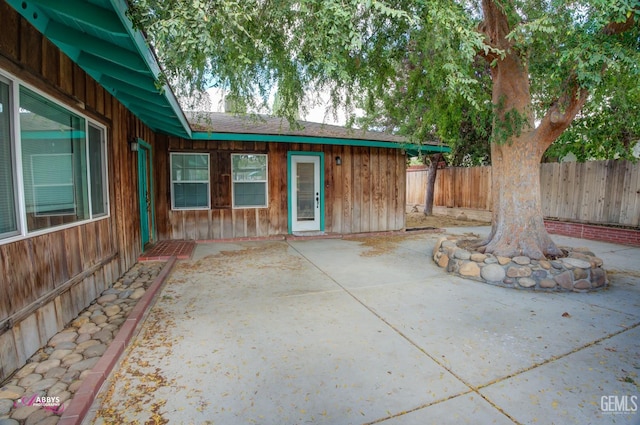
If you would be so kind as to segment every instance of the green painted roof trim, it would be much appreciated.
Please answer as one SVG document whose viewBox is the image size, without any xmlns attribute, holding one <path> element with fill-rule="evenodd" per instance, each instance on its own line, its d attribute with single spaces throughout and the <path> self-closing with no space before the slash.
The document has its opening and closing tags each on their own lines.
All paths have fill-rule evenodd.
<svg viewBox="0 0 640 425">
<path fill-rule="evenodd" d="M 368 140 L 341 138 L 313 137 L 308 136 L 256 134 L 244 133 L 226 133 L 204 132 L 192 132 L 192 140 L 231 141 L 266 142 L 299 143 L 336 145 L 366 147 L 371 147 L 397 149 L 403 149 L 410 153 L 443 153 L 450 152 L 450 148 L 446 146 L 422 145 L 407 143 L 402 143 Z"/>
</svg>

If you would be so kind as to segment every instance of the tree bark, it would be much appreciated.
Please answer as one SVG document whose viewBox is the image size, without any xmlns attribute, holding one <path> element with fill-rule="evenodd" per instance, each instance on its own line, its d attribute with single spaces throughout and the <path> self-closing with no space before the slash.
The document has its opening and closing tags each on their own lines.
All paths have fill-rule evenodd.
<svg viewBox="0 0 640 425">
<path fill-rule="evenodd" d="M 483 248 L 484 252 L 507 257 L 523 255 L 536 259 L 561 256 L 562 252 L 551 239 L 545 227 L 541 205 L 540 180 L 540 157 L 537 151 L 535 140 L 530 140 L 534 135 L 529 135 L 511 140 L 511 145 L 492 144 L 492 229 L 490 235 Z"/>
<path fill-rule="evenodd" d="M 438 153 L 429 156 L 429 160 L 430 162 L 427 169 L 427 178 L 425 192 L 425 196 L 424 215 L 429 216 L 433 215 L 434 192 L 435 188 L 435 182 L 437 174 L 438 164 L 442 160 L 443 155 Z"/>
<path fill-rule="evenodd" d="M 506 55 L 499 59 L 491 69 L 492 79 L 492 101 L 496 112 L 493 129 L 493 141 L 491 147 L 492 177 L 492 228 L 488 239 L 482 243 L 480 250 L 486 253 L 508 257 L 523 255 L 536 259 L 563 256 L 562 252 L 551 239 L 545 227 L 541 205 L 540 180 L 540 164 L 543 154 L 550 145 L 569 125 L 586 100 L 586 91 L 578 89 L 576 84 L 569 79 L 568 90 L 549 110 L 536 129 L 531 102 L 529 75 L 526 61 L 506 37 L 510 30 L 507 17 L 501 8 L 492 0 L 483 0 L 484 21 L 479 28 L 487 37 L 487 43 L 504 51 Z"/>
</svg>

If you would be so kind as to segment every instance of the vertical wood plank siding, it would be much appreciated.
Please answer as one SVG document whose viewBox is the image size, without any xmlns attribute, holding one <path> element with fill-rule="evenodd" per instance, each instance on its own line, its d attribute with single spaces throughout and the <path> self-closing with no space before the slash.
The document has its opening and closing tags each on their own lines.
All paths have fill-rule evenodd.
<svg viewBox="0 0 640 425">
<path fill-rule="evenodd" d="M 401 150 L 360 147 L 276 143 L 207 141 L 203 144 L 192 144 L 177 138 L 158 136 L 155 175 L 157 204 L 158 239 L 183 239 L 210 240 L 232 238 L 263 237 L 286 234 L 288 230 L 288 214 L 287 151 L 300 151 L 324 152 L 325 192 L 325 232 L 330 233 L 349 233 L 396 230 L 404 229 L 405 221 L 405 157 Z M 171 195 L 169 161 L 170 152 L 194 152 L 209 153 L 211 160 L 211 193 L 212 205 L 210 210 L 200 211 L 171 210 Z M 268 157 L 268 208 L 234 209 L 231 204 L 231 153 L 266 153 Z M 335 165 L 335 156 L 341 156 L 342 166 Z"/>
<path fill-rule="evenodd" d="M 552 163 L 542 163 L 540 169 L 542 210 L 545 217 L 556 219 L 601 224 L 632 226 L 640 226 L 640 164 L 624 160 Z M 491 167 L 480 167 L 466 168 L 452 167 L 438 170 L 435 188 L 434 205 L 455 208 L 463 208 L 491 210 Z M 422 170 L 407 170 L 407 204 L 424 204 L 426 172 Z"/>
<path fill-rule="evenodd" d="M 9 375 L 52 336 L 71 320 L 98 295 L 134 264 L 140 253 L 140 243 L 136 155 L 129 150 L 128 141 L 132 136 L 140 137 L 155 147 L 155 135 L 99 85 L 4 2 L 0 1 L 2 28 L 0 32 L 0 68 L 53 97 L 70 110 L 79 111 L 107 127 L 109 195 L 110 201 L 110 217 L 73 227 L 0 245 L 0 320 L 6 327 L 0 330 L 0 382 Z M 39 307 L 40 301 L 61 288 L 66 288 L 65 284 L 70 287 Z M 7 323 L 8 318 L 21 317 L 19 322 Z"/>
</svg>

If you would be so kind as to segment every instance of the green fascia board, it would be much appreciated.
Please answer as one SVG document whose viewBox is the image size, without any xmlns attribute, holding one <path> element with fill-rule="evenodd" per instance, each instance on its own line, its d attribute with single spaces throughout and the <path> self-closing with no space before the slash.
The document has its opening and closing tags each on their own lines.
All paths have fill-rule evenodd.
<svg viewBox="0 0 640 425">
<path fill-rule="evenodd" d="M 320 144 L 365 147 L 369 147 L 399 149 L 424 153 L 433 152 L 450 152 L 450 148 L 446 146 L 420 145 L 412 144 L 370 140 L 339 138 L 317 137 L 306 136 L 284 135 L 253 134 L 243 133 L 226 133 L 204 132 L 192 132 L 192 140 L 231 141 L 266 142 L 296 143 Z"/>
<path fill-rule="evenodd" d="M 160 67 L 156 60 L 155 56 L 149 47 L 147 41 L 142 33 L 138 30 L 133 30 L 133 24 L 127 16 L 128 5 L 125 0 L 108 0 L 114 11 L 119 18 L 131 41 L 142 58 L 149 68 L 155 79 L 159 77 L 161 73 Z"/>
<path fill-rule="evenodd" d="M 122 34 L 122 25 L 118 17 L 114 12 L 85 1 L 71 0 L 30 0 L 43 8 L 53 11 L 73 19 L 80 19 L 82 22 L 109 33 L 115 36 Z"/>
</svg>

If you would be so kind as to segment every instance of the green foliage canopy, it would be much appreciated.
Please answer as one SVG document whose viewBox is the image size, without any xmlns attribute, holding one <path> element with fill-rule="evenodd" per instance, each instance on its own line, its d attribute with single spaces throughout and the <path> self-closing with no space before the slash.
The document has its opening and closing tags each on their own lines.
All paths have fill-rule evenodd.
<svg viewBox="0 0 640 425">
<path fill-rule="evenodd" d="M 604 129 L 614 120 L 619 128 L 616 133 L 637 137 L 638 110 L 637 106 L 640 53 L 640 0 L 467 0 L 447 1 L 425 0 L 132 0 L 130 15 L 135 25 L 144 30 L 158 53 L 169 81 L 190 93 L 213 85 L 229 90 L 238 103 L 266 102 L 275 91 L 278 98 L 275 114 L 294 120 L 303 106 L 302 99 L 309 90 L 330 90 L 334 106 L 364 104 L 370 112 L 376 108 L 407 118 L 396 123 L 416 139 L 424 138 L 436 129 L 441 140 L 459 140 L 460 123 L 471 122 L 490 114 L 488 66 L 494 66 L 508 54 L 516 54 L 528 66 L 532 101 L 531 114 L 538 121 L 553 107 L 584 89 L 590 93 L 583 112 L 560 143 L 566 147 L 578 144 L 613 144 L 612 138 L 596 136 L 595 127 Z M 493 45 L 483 30 L 485 6 L 494 5 L 508 17 L 510 46 Z M 634 144 L 629 141 L 621 143 L 626 149 Z M 532 122 L 521 122 L 519 126 L 536 125 Z"/>
</svg>

